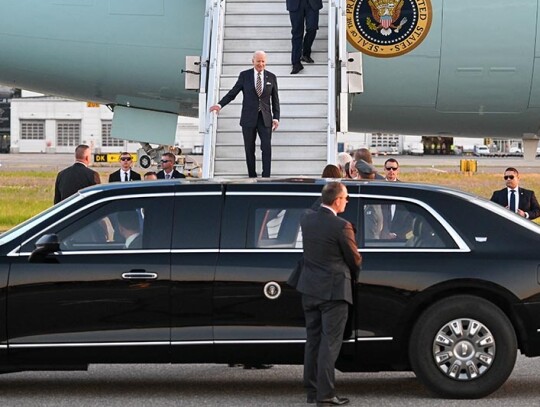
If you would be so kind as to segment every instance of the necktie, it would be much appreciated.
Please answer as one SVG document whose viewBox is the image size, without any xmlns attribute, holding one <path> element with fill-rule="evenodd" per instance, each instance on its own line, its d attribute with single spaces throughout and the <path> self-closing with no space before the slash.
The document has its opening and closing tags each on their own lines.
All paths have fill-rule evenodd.
<svg viewBox="0 0 540 407">
<path fill-rule="evenodd" d="M 128 174 L 127 172 L 124 172 L 124 182 L 125 182 L 129 181 Z"/>
<path fill-rule="evenodd" d="M 166 179 L 170 179 L 171 177 L 171 175 L 170 174 L 166 174 L 165 177 Z"/>
<path fill-rule="evenodd" d="M 257 74 L 256 89 L 257 95 L 260 97 L 262 93 L 262 85 L 261 74 L 259 71 Z"/>
<path fill-rule="evenodd" d="M 510 210 L 515 213 L 516 211 L 516 203 L 515 190 L 511 190 L 510 203 Z"/>
</svg>

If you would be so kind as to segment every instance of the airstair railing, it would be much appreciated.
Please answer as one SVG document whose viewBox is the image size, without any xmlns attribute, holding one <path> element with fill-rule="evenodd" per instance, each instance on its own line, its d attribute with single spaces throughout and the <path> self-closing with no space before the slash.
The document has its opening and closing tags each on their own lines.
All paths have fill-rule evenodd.
<svg viewBox="0 0 540 407">
<path fill-rule="evenodd" d="M 339 0 L 330 0 L 328 12 L 328 101 L 327 105 L 328 109 L 327 138 L 327 163 L 336 163 L 336 148 L 337 144 L 336 125 L 336 102 L 337 98 L 336 91 L 336 45 L 339 38 L 339 34 L 336 27 L 337 21 L 337 15 L 339 8 Z"/>
<path fill-rule="evenodd" d="M 346 78 L 347 72 L 347 50 L 345 0 L 329 0 L 328 23 L 328 121 L 327 144 L 327 163 L 335 163 L 337 154 L 337 137 L 338 131 L 346 131 L 348 118 L 347 102 L 348 98 L 347 82 Z"/>
<path fill-rule="evenodd" d="M 204 28 L 204 33 L 201 66 L 201 79 L 199 97 L 199 132 L 202 133 L 204 142 L 203 159 L 203 178 L 211 178 L 214 174 L 215 150 L 217 126 L 217 118 L 215 114 L 209 112 L 210 106 L 216 103 L 219 95 L 221 68 L 222 70 L 223 41 L 225 6 L 225 0 L 207 0 Z"/>
</svg>

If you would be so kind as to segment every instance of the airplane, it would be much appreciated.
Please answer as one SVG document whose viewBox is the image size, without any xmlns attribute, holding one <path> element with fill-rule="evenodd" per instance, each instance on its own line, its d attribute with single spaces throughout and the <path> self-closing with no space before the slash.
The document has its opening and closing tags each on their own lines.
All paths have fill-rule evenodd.
<svg viewBox="0 0 540 407">
<path fill-rule="evenodd" d="M 379 6 L 424 9 L 426 2 L 430 7 L 430 24 L 425 27 L 423 39 L 404 52 L 408 45 L 403 43 L 397 55 L 378 55 L 365 49 L 362 60 L 363 93 L 349 96 L 348 131 L 470 137 L 523 138 L 526 157 L 535 153 L 540 127 L 540 34 L 538 30 L 539 0 L 398 0 L 341 0 L 348 14 L 375 1 Z M 185 88 L 185 77 L 194 69 L 186 64 L 187 56 L 202 56 L 205 51 L 203 43 L 208 33 L 207 19 L 209 7 L 219 0 L 58 0 L 0 0 L 0 83 L 8 86 L 105 104 L 115 109 L 115 121 L 122 122 L 133 140 L 132 132 L 144 127 L 146 142 L 165 143 L 169 136 L 164 134 L 176 128 L 177 115 L 197 116 L 200 94 L 195 90 Z M 371 28 L 378 37 L 407 28 L 407 19 L 401 18 L 382 28 L 373 23 L 376 13 L 372 10 Z M 354 41 L 350 41 L 346 51 L 355 51 Z M 200 63 L 195 62 L 201 69 L 208 62 L 202 58 Z"/>
</svg>

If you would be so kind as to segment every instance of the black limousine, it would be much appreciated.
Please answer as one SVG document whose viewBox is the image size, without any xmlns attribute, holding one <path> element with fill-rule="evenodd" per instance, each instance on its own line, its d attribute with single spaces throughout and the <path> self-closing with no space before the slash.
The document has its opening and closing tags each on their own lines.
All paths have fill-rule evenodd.
<svg viewBox="0 0 540 407">
<path fill-rule="evenodd" d="M 325 180 L 292 179 L 247 181 L 178 180 L 97 185 L 84 190 L 0 236 L 0 343 L 0 368 L 4 373 L 25 370 L 83 369 L 94 363 L 249 363 L 302 364 L 305 334 L 300 295 L 285 283 L 302 254 L 302 234 L 298 223 L 303 213 L 316 203 Z M 469 194 L 433 185 L 354 181 L 346 182 L 350 199 L 344 217 L 355 225 L 364 267 L 355 286 L 355 305 L 350 315 L 337 367 L 343 371 L 412 371 L 437 396 L 453 398 L 479 398 L 500 388 L 512 371 L 518 350 L 529 357 L 540 355 L 540 227 L 488 201 Z M 125 218 L 131 218 L 131 229 L 136 229 L 137 240 L 126 234 Z M 377 212 L 385 214 L 383 225 L 375 228 L 372 216 Z"/>
</svg>

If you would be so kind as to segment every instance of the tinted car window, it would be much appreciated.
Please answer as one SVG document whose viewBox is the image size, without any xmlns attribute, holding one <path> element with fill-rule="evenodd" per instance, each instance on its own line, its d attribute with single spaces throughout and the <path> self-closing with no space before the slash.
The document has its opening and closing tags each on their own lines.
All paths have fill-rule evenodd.
<svg viewBox="0 0 540 407">
<path fill-rule="evenodd" d="M 302 215 L 306 212 L 306 208 L 255 208 L 254 235 L 256 240 L 255 247 L 260 248 L 302 248 L 302 240 L 300 222 Z"/>
<path fill-rule="evenodd" d="M 217 249 L 219 246 L 219 237 L 222 209 L 222 195 L 203 195 L 187 196 L 181 194 L 175 197 L 175 211 L 173 235 L 173 243 L 172 247 L 175 249 Z"/>
<path fill-rule="evenodd" d="M 363 199 L 363 209 L 362 236 L 366 247 L 402 247 L 414 249 L 419 248 L 456 248 L 457 246 L 446 230 L 437 219 L 425 209 L 417 204 L 401 201 Z"/>
<path fill-rule="evenodd" d="M 154 198 L 120 199 L 96 205 L 46 231 L 47 234 L 54 233 L 58 236 L 61 252 L 76 251 L 142 249 L 166 249 L 170 248 L 172 209 L 172 197 L 156 197 Z M 23 251 L 32 251 L 35 247 L 36 238 L 23 247 Z"/>
</svg>

